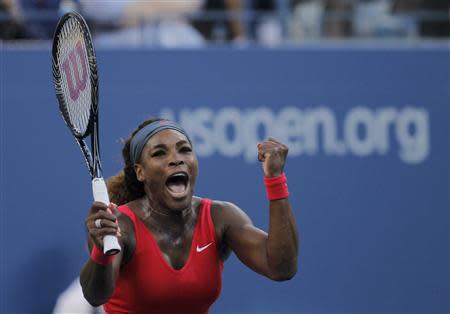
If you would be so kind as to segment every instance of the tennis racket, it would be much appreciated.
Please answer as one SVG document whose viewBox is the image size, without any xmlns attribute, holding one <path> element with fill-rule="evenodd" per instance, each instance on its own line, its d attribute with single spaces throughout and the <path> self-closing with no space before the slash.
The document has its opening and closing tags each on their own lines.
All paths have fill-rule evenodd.
<svg viewBox="0 0 450 314">
<path fill-rule="evenodd" d="M 52 57 L 52 64 L 55 87 L 60 110 L 66 124 L 75 138 L 85 158 L 92 180 L 92 185 L 94 200 L 109 205 L 109 199 L 106 185 L 101 173 L 101 169 L 98 122 L 98 81 L 96 57 L 89 29 L 85 20 L 80 14 L 71 12 L 64 15 L 57 24 L 53 40 Z M 121 249 L 116 236 L 104 236 L 104 253 L 108 255 L 117 254 Z M 91 149 L 86 145 L 85 139 L 90 135 Z"/>
</svg>

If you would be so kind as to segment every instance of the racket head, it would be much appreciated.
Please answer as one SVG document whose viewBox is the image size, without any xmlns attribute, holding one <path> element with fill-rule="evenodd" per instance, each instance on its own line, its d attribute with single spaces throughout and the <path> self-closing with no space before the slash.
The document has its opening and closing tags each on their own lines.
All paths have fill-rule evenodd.
<svg viewBox="0 0 450 314">
<path fill-rule="evenodd" d="M 56 94 L 59 104 L 59 108 L 66 123 L 74 136 L 79 139 L 85 138 L 92 133 L 94 121 L 97 119 L 98 105 L 98 78 L 96 57 L 91 35 L 87 23 L 81 15 L 75 12 L 71 12 L 65 14 L 59 21 L 56 28 L 53 39 L 52 56 L 52 64 L 54 81 Z"/>
</svg>

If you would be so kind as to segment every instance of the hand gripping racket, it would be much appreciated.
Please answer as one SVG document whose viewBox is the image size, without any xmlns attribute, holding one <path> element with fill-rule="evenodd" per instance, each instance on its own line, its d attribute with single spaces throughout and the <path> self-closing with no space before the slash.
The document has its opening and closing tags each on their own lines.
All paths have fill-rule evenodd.
<svg viewBox="0 0 450 314">
<path fill-rule="evenodd" d="M 60 110 L 66 124 L 72 133 L 80 147 L 92 178 L 92 185 L 94 200 L 109 205 L 109 199 L 106 185 L 101 173 L 101 165 L 99 148 L 98 115 L 98 81 L 96 57 L 89 29 L 83 17 L 77 13 L 67 13 L 60 20 L 56 28 L 53 40 L 52 57 L 53 74 L 56 92 Z M 117 254 L 121 249 L 116 236 L 104 236 L 104 253 L 108 255 Z M 91 151 L 87 146 L 85 140 L 89 135 L 91 140 Z"/>
</svg>

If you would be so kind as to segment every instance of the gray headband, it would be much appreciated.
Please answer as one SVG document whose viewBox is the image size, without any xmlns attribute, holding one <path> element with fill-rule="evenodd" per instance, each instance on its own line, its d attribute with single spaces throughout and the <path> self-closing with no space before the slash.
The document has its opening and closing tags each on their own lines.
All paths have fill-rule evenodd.
<svg viewBox="0 0 450 314">
<path fill-rule="evenodd" d="M 135 164 L 138 162 L 141 155 L 144 147 L 147 142 L 152 136 L 161 131 L 167 129 L 172 129 L 184 134 L 191 145 L 191 141 L 186 132 L 178 125 L 176 123 L 169 120 L 158 120 L 147 125 L 137 132 L 133 137 L 130 144 L 130 157 L 133 164 Z"/>
</svg>

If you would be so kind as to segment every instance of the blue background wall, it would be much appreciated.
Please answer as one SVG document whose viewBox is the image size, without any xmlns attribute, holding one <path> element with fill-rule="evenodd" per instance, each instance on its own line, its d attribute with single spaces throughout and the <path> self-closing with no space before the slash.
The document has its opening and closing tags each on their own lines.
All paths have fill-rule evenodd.
<svg viewBox="0 0 450 314">
<path fill-rule="evenodd" d="M 152 115 L 165 114 L 182 121 L 193 134 L 199 151 L 200 171 L 196 194 L 234 202 L 246 211 L 258 226 L 267 229 L 268 211 L 254 141 L 274 133 L 292 146 L 287 168 L 291 197 L 302 238 L 298 276 L 289 282 L 275 283 L 249 271 L 233 256 L 225 264 L 223 292 L 212 313 L 336 313 L 340 312 L 415 313 L 449 313 L 449 51 L 445 46 L 386 49 L 350 48 L 321 48 L 269 50 L 121 51 L 99 51 L 102 158 L 106 177 L 121 169 L 121 143 L 140 121 Z M 49 313 L 58 295 L 77 275 L 88 255 L 85 246 L 84 218 L 91 203 L 89 178 L 82 158 L 59 114 L 52 84 L 49 50 L 22 50 L 3 47 L 1 55 L 1 268 L 1 313 Z"/>
</svg>

